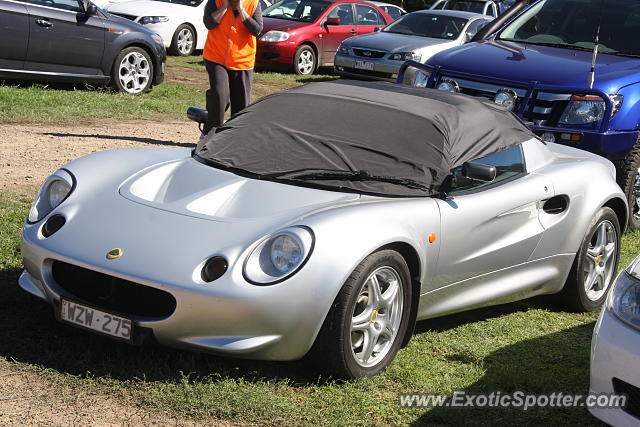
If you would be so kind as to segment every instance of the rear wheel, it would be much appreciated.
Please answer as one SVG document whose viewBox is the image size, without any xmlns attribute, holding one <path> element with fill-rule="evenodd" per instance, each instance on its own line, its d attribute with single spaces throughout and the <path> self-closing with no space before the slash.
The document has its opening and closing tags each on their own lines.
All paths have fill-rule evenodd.
<svg viewBox="0 0 640 427">
<path fill-rule="evenodd" d="M 131 94 L 140 94 L 148 91 L 152 84 L 154 72 L 152 61 L 148 53 L 142 49 L 137 47 L 129 47 L 121 51 L 117 56 L 114 63 L 112 74 L 112 84 L 118 91 Z"/>
<path fill-rule="evenodd" d="M 317 60 L 315 52 L 310 46 L 306 45 L 301 45 L 296 51 L 294 56 L 293 67 L 294 72 L 299 75 L 308 75 L 313 74 L 317 66 Z"/>
<path fill-rule="evenodd" d="M 173 36 L 170 48 L 170 53 L 179 56 L 190 56 L 194 53 L 196 45 L 196 34 L 194 29 L 189 24 L 181 24 L 176 30 Z"/>
<path fill-rule="evenodd" d="M 616 273 L 619 258 L 620 244 L 620 227 L 618 219 L 614 211 L 607 207 L 603 207 L 596 214 L 590 224 L 575 259 L 569 276 L 562 293 L 564 301 L 568 308 L 577 311 L 592 311 L 597 309 L 604 303 Z"/>
<path fill-rule="evenodd" d="M 628 223 L 630 230 L 640 230 L 640 140 L 619 166 L 618 171 L 618 182 L 626 196 L 629 206 Z"/>
<path fill-rule="evenodd" d="M 311 357 L 322 362 L 332 376 L 348 379 L 373 376 L 385 369 L 394 358 L 401 345 L 408 326 L 412 295 L 409 270 L 403 257 L 395 251 L 383 250 L 369 256 L 358 266 L 347 280 L 334 302 L 311 351 Z"/>
</svg>

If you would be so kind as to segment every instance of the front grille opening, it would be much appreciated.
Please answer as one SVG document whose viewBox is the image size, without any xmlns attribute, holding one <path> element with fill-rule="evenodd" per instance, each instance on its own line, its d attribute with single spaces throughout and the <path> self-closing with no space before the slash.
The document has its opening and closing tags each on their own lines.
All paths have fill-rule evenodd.
<svg viewBox="0 0 640 427">
<path fill-rule="evenodd" d="M 386 52 L 382 52 L 378 51 L 365 49 L 353 48 L 353 50 L 354 54 L 361 57 L 372 58 L 378 59 L 384 57 L 386 54 Z"/>
<path fill-rule="evenodd" d="M 349 67 L 343 67 L 344 71 L 352 74 L 356 74 L 366 76 L 378 77 L 382 78 L 391 79 L 393 74 L 389 73 L 367 70 L 358 69 Z"/>
<path fill-rule="evenodd" d="M 617 394 L 625 394 L 628 396 L 626 404 L 623 408 L 626 412 L 640 419 L 640 388 L 630 384 L 617 378 L 613 378 L 613 382 L 614 392 Z"/>
<path fill-rule="evenodd" d="M 166 318 L 174 312 L 176 307 L 176 300 L 170 293 L 151 287 L 129 281 L 59 261 L 54 261 L 52 268 L 52 275 L 57 284 L 80 302 L 85 302 L 96 307 L 126 315 L 150 318 Z"/>
</svg>

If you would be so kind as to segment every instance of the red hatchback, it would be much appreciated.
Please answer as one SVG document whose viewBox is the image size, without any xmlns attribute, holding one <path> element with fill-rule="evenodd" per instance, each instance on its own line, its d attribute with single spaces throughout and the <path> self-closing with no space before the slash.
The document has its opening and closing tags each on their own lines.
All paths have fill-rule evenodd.
<svg viewBox="0 0 640 427">
<path fill-rule="evenodd" d="M 337 49 L 344 39 L 360 34 L 370 33 L 392 22 L 393 18 L 377 6 L 362 1 L 342 0 L 284 0 L 266 9 L 263 13 L 264 19 L 263 33 L 258 42 L 257 63 L 263 66 L 292 66 L 296 74 L 312 74 L 319 65 L 332 67 Z"/>
</svg>

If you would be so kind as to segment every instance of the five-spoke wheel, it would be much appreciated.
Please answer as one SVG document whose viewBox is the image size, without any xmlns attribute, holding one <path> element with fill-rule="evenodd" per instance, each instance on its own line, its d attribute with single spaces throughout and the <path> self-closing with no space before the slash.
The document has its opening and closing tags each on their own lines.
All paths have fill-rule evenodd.
<svg viewBox="0 0 640 427">
<path fill-rule="evenodd" d="M 132 47 L 123 50 L 116 58 L 113 71 L 112 82 L 116 89 L 122 92 L 133 94 L 138 94 L 146 92 L 151 86 L 153 79 L 153 64 L 147 52 L 137 47 Z"/>
<path fill-rule="evenodd" d="M 317 67 L 317 60 L 316 55 L 314 51 L 310 46 L 306 45 L 301 45 L 297 50 L 294 56 L 293 67 L 295 73 L 299 75 L 308 75 L 313 73 Z"/>
<path fill-rule="evenodd" d="M 176 30 L 173 37 L 170 49 L 169 50 L 173 55 L 182 56 L 189 56 L 194 53 L 196 45 L 196 34 L 194 28 L 187 24 L 181 24 Z"/>
</svg>

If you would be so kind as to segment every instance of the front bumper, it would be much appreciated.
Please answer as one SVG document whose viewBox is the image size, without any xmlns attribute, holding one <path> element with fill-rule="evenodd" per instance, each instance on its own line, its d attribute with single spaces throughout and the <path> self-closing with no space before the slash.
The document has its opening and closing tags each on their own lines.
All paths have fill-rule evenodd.
<svg viewBox="0 0 640 427">
<path fill-rule="evenodd" d="M 260 42 L 259 40 L 258 44 L 256 58 L 256 62 L 261 65 L 282 66 L 291 66 L 293 63 L 293 57 L 298 46 L 296 42 L 288 41 L 272 43 L 274 42 Z"/>
<path fill-rule="evenodd" d="M 539 137 L 544 133 L 552 133 L 555 138 L 555 142 L 598 154 L 612 161 L 620 160 L 624 159 L 638 140 L 640 136 L 640 132 L 636 131 L 608 131 L 603 133 L 590 131 L 586 131 L 579 129 L 529 126 Z M 571 135 L 579 135 L 580 141 L 571 141 Z"/>
<path fill-rule="evenodd" d="M 337 53 L 334 60 L 335 72 L 339 75 L 347 77 L 352 77 L 393 82 L 397 81 L 397 74 L 403 62 L 379 58 L 373 58 L 359 57 Z M 373 63 L 373 69 L 371 70 L 356 68 L 356 61 L 360 61 Z"/>
<path fill-rule="evenodd" d="M 637 368 L 640 364 L 640 332 L 624 324 L 613 315 L 606 307 L 601 313 L 594 330 L 591 349 L 590 392 L 597 394 L 616 392 L 613 382 L 615 377 L 635 387 L 640 388 L 640 372 Z M 631 414 L 622 408 L 589 408 L 590 412 L 599 419 L 611 425 L 620 426 L 637 426 L 640 422 L 640 418 Z"/>
</svg>

